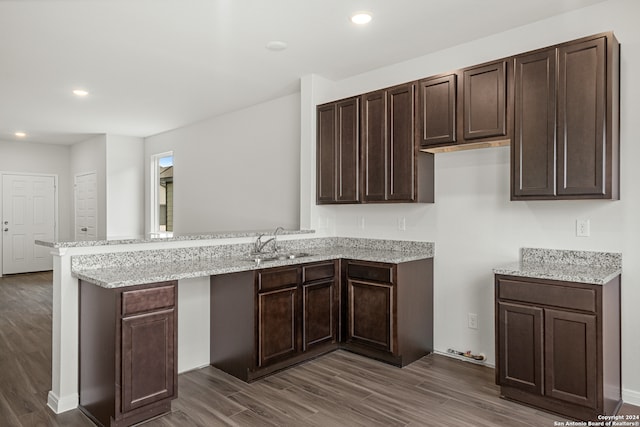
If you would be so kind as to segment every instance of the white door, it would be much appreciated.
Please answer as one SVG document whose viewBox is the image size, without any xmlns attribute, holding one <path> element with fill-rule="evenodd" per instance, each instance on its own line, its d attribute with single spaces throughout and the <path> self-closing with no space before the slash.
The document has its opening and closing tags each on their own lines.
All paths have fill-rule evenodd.
<svg viewBox="0 0 640 427">
<path fill-rule="evenodd" d="M 74 179 L 75 217 L 75 241 L 93 240 L 97 240 L 97 176 L 95 172 L 90 173 L 76 175 Z"/>
<path fill-rule="evenodd" d="M 55 210 L 55 178 L 51 176 L 41 176 L 4 174 L 2 178 L 2 226 L 3 234 L 2 261 L 2 274 L 9 274 L 50 270 L 54 267 L 49 248 L 35 245 L 34 240 L 53 240 L 55 236 L 56 217 Z"/>
</svg>

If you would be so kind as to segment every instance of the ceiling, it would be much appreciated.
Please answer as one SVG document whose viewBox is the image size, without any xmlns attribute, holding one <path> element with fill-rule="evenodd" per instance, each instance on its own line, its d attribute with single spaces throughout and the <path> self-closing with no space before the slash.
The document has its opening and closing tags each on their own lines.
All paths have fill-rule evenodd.
<svg viewBox="0 0 640 427">
<path fill-rule="evenodd" d="M 132 0 L 0 0 L 0 140 L 17 140 L 13 132 L 24 131 L 28 141 L 67 144 L 86 139 L 88 135 L 102 133 L 145 137 L 298 91 L 300 77 L 312 73 L 337 80 L 390 64 L 399 62 L 595 3 L 603 0 Z M 349 16 L 360 10 L 370 11 L 374 17 L 370 24 L 360 27 L 350 23 Z M 275 40 L 287 42 L 288 48 L 282 51 L 267 50 L 265 44 Z M 91 92 L 81 99 L 71 93 L 77 87 Z"/>
</svg>

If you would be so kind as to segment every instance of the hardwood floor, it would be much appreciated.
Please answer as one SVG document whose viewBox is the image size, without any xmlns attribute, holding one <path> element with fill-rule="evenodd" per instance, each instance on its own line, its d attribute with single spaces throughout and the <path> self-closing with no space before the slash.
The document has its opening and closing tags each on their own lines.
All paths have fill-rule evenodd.
<svg viewBox="0 0 640 427">
<path fill-rule="evenodd" d="M 498 398 L 492 369 L 436 355 L 430 355 L 402 369 L 397 368 L 344 351 L 338 351 L 248 385 L 212 367 L 179 375 L 179 398 L 173 402 L 173 412 L 142 424 L 146 427 L 221 426 L 528 426 L 552 426 L 563 418 Z M 0 277 L 0 426 L 55 426 L 74 427 L 94 426 L 78 409 L 56 416 L 46 406 L 47 393 L 51 385 L 51 272 Z M 640 415 L 640 408 L 626 404 L 621 411 L 625 414 Z"/>
</svg>

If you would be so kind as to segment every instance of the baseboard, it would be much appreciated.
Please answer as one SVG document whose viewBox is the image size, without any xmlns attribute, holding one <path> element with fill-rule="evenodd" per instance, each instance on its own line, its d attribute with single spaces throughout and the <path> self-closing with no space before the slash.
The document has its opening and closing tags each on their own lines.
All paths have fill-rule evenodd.
<svg viewBox="0 0 640 427">
<path fill-rule="evenodd" d="M 178 375 L 179 375 L 202 369 L 212 365 L 209 363 L 207 363 L 202 365 L 188 368 L 181 371 L 178 371 Z"/>
<path fill-rule="evenodd" d="M 495 369 L 495 365 L 491 364 L 486 361 L 480 361 L 467 357 L 457 355 L 453 353 L 445 352 L 438 350 L 434 350 L 434 353 L 455 359 L 478 365 L 489 367 Z"/>
<path fill-rule="evenodd" d="M 622 392 L 622 398 L 625 403 L 637 406 L 640 406 L 640 392 L 638 391 L 627 389 L 623 389 Z"/>
<path fill-rule="evenodd" d="M 52 391 L 49 391 L 48 395 L 47 404 L 50 409 L 55 413 L 58 414 L 72 410 L 77 408 L 79 403 L 79 395 L 76 393 L 60 398 Z"/>
</svg>

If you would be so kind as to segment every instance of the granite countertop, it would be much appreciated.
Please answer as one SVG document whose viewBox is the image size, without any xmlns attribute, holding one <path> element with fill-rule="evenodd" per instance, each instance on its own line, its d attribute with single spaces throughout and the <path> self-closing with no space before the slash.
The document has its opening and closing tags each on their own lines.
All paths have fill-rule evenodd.
<svg viewBox="0 0 640 427">
<path fill-rule="evenodd" d="M 496 268 L 493 270 L 495 274 L 573 282 L 597 285 L 604 285 L 622 272 L 621 254 L 617 253 L 581 251 L 559 250 L 532 248 L 523 248 L 521 261 Z"/>
<path fill-rule="evenodd" d="M 366 261 L 392 263 L 400 263 L 433 257 L 433 248 L 420 250 L 385 250 L 355 247 L 332 246 L 320 248 L 312 248 L 301 251 L 310 255 L 293 259 L 265 261 L 258 264 L 247 255 L 242 256 L 186 260 L 160 263 L 79 270 L 73 272 L 75 277 L 106 288 L 114 288 L 137 285 L 141 284 L 207 276 L 268 268 L 343 258 Z"/>
<path fill-rule="evenodd" d="M 104 246 L 148 243 L 189 241 L 223 239 L 250 237 L 255 237 L 260 234 L 273 235 L 273 230 L 250 230 L 248 231 L 210 232 L 204 233 L 176 234 L 171 237 L 164 237 L 142 238 L 120 239 L 93 240 L 89 241 L 58 241 L 36 240 L 35 244 L 42 246 L 53 248 L 66 248 L 81 247 Z M 285 230 L 278 233 L 279 236 L 287 235 L 310 234 L 315 233 L 315 230 Z"/>
</svg>

